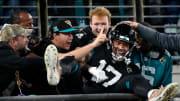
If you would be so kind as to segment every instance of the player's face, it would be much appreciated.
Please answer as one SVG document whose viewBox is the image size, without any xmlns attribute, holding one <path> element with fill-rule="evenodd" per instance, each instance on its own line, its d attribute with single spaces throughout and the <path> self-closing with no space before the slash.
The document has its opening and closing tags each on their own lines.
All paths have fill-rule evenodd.
<svg viewBox="0 0 180 101">
<path fill-rule="evenodd" d="M 103 33 L 106 34 L 107 34 L 110 26 L 111 25 L 108 19 L 108 16 L 99 16 L 93 15 L 92 18 L 92 22 L 91 20 L 90 25 L 92 29 L 93 34 L 97 36 L 98 36 L 98 35 L 103 27 L 104 27 L 104 29 Z"/>
<path fill-rule="evenodd" d="M 114 40 L 113 43 L 113 54 L 114 52 L 116 56 L 123 56 L 128 52 L 129 48 L 129 43 L 128 43 L 124 41 L 118 40 Z"/>
</svg>

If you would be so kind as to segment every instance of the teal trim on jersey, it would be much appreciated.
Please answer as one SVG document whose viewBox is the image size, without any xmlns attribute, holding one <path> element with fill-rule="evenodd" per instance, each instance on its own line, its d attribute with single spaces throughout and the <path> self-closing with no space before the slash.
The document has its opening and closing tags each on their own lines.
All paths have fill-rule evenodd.
<svg viewBox="0 0 180 101">
<path fill-rule="evenodd" d="M 74 69 L 73 69 L 72 73 L 77 71 L 79 67 L 79 65 L 77 63 Z"/>
<path fill-rule="evenodd" d="M 128 80 L 126 83 L 126 88 L 130 89 L 130 82 Z"/>
<path fill-rule="evenodd" d="M 94 49 L 92 49 L 90 59 L 91 59 L 94 54 Z"/>
</svg>

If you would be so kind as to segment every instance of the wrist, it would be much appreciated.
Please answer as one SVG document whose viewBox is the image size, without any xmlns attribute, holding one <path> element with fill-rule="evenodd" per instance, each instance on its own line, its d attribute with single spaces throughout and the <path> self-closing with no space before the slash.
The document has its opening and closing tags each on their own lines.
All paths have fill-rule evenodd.
<svg viewBox="0 0 180 101">
<path fill-rule="evenodd" d="M 93 40 L 93 42 L 89 44 L 89 47 L 93 49 L 94 48 L 96 47 L 96 44 Z"/>
<path fill-rule="evenodd" d="M 134 24 L 134 28 L 138 28 L 139 25 L 140 24 L 135 22 Z"/>
</svg>

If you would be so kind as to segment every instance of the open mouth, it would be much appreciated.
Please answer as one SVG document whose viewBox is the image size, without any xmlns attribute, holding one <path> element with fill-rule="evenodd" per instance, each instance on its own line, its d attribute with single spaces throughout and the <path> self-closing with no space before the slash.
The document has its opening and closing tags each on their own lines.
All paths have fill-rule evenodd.
<svg viewBox="0 0 180 101">
<path fill-rule="evenodd" d="M 70 47 L 72 42 L 66 42 L 66 46 L 69 47 Z"/>
<path fill-rule="evenodd" d="M 116 56 L 124 56 L 126 52 L 125 50 L 121 49 L 117 49 L 116 52 Z"/>
</svg>

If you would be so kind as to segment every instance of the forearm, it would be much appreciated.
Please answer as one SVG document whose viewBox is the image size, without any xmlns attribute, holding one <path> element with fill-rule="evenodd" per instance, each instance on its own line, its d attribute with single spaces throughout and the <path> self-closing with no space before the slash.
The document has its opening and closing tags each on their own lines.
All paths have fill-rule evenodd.
<svg viewBox="0 0 180 101">
<path fill-rule="evenodd" d="M 176 34 L 176 35 L 161 33 L 156 31 L 152 29 L 147 27 L 140 24 L 139 25 L 136 30 L 137 30 L 140 35 L 145 39 L 149 41 L 154 45 L 159 47 L 168 49 L 180 51 L 180 42 L 179 38 L 180 40 L 180 35 Z"/>
<path fill-rule="evenodd" d="M 87 55 L 88 55 L 89 51 L 90 53 L 92 49 L 96 47 L 97 46 L 92 43 L 89 44 L 83 47 L 79 48 L 76 49 L 72 51 L 65 54 L 59 54 L 59 57 L 70 55 L 73 55 L 74 56 L 76 60 L 78 60 Z"/>
<path fill-rule="evenodd" d="M 75 56 L 75 59 L 78 60 L 87 55 L 88 55 L 89 52 L 94 48 L 99 46 L 105 42 L 108 41 L 107 36 L 106 38 L 106 34 L 103 33 L 103 30 L 105 29 L 101 29 L 101 31 L 98 35 L 93 42 L 83 47 L 77 49 L 66 54 L 67 56 L 67 54 Z M 59 56 L 60 58 L 60 55 Z"/>
<path fill-rule="evenodd" d="M 75 50 L 69 53 L 75 56 L 75 59 L 78 59 L 76 60 L 80 59 L 85 56 L 89 54 L 87 53 L 89 53 L 93 50 L 92 49 L 96 47 L 93 43 L 91 43 L 85 46 Z"/>
<path fill-rule="evenodd" d="M 149 41 L 153 43 L 151 44 L 153 44 L 157 43 L 157 38 L 155 37 L 156 35 L 156 31 L 155 30 L 145 26 L 141 24 L 138 24 L 138 28 L 137 26 L 136 31 L 139 32 L 137 33 L 141 35 L 140 36 L 144 38 L 144 39 Z"/>
</svg>

